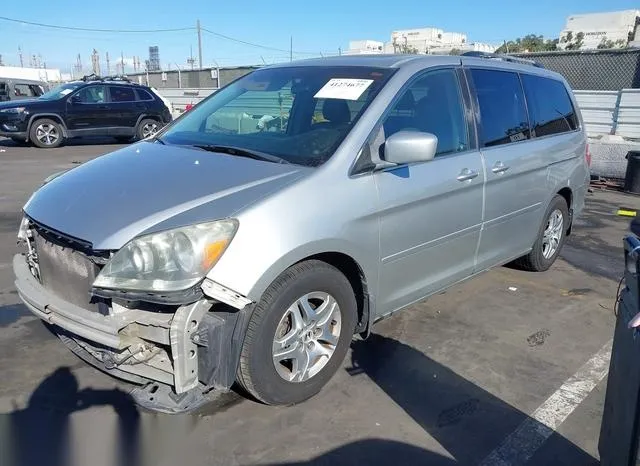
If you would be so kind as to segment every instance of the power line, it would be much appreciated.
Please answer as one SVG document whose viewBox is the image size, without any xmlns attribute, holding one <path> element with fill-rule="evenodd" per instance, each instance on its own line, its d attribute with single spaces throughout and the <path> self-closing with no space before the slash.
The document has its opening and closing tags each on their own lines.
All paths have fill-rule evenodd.
<svg viewBox="0 0 640 466">
<path fill-rule="evenodd" d="M 43 27 L 54 29 L 93 32 L 120 33 L 153 33 L 168 32 L 191 31 L 197 30 L 195 27 L 174 28 L 166 29 L 133 30 L 129 29 L 110 29 L 88 28 L 55 25 L 21 20 L 0 16 L 0 20 L 16 23 L 25 24 L 34 26 Z"/>
<path fill-rule="evenodd" d="M 171 32 L 198 31 L 197 27 L 170 28 L 168 29 L 114 29 L 88 28 L 56 25 L 16 19 L 3 16 L 0 16 L 0 20 L 16 23 L 53 29 L 62 30 L 109 33 L 158 33 Z M 201 30 L 217 37 L 234 42 L 262 49 L 299 55 L 320 55 L 320 52 L 294 51 L 287 49 L 278 48 L 255 43 L 232 37 L 201 27 Z"/>
<path fill-rule="evenodd" d="M 291 51 L 288 49 L 283 49 L 250 42 L 232 37 L 216 32 L 210 30 L 206 28 L 202 27 L 201 30 L 210 34 L 227 40 L 262 49 L 275 51 L 282 52 L 289 54 Z M 319 52 L 311 52 L 293 51 L 293 54 L 304 55 L 319 55 Z"/>
</svg>

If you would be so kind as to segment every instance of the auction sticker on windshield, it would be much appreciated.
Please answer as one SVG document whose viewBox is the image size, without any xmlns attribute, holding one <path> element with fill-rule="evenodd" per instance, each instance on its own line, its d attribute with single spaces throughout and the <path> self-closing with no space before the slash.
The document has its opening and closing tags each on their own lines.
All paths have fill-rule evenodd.
<svg viewBox="0 0 640 466">
<path fill-rule="evenodd" d="M 373 80 L 367 79 L 334 78 L 330 80 L 315 94 L 314 98 L 337 99 L 354 100 L 358 100 L 364 92 L 373 82 Z"/>
</svg>

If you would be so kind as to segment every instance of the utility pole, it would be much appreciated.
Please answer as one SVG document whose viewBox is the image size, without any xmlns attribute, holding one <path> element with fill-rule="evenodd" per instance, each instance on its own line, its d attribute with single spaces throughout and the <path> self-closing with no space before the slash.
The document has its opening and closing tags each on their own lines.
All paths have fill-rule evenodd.
<svg viewBox="0 0 640 466">
<path fill-rule="evenodd" d="M 202 69 L 202 49 L 201 30 L 200 21 L 198 18 L 197 23 L 197 27 L 198 43 L 199 63 L 199 69 Z"/>
<path fill-rule="evenodd" d="M 123 52 L 121 50 L 121 67 L 122 71 L 121 74 L 124 75 L 125 73 L 125 65 Z"/>
<path fill-rule="evenodd" d="M 108 51 L 106 53 L 106 60 L 107 72 L 107 76 L 110 76 L 111 74 L 110 63 L 110 59 Z"/>
<path fill-rule="evenodd" d="M 22 52 L 21 47 L 18 47 L 18 51 L 20 63 L 20 67 L 24 68 L 23 60 L 23 56 Z"/>
<path fill-rule="evenodd" d="M 341 47 L 338 48 L 339 56 L 343 55 L 342 54 L 342 50 Z"/>
<path fill-rule="evenodd" d="M 290 40 L 290 62 L 292 61 L 293 55 L 293 38 L 291 35 Z"/>
</svg>

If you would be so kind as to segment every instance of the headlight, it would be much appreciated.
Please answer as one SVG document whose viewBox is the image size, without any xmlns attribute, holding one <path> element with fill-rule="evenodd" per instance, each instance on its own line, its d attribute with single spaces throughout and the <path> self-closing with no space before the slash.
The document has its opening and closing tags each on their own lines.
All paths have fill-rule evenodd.
<svg viewBox="0 0 640 466">
<path fill-rule="evenodd" d="M 92 285 L 97 288 L 168 292 L 185 290 L 198 283 L 218 261 L 231 241 L 238 227 L 238 222 L 232 218 L 213 222 L 189 226 L 148 235 L 134 239 L 117 252 L 102 270 Z"/>
<path fill-rule="evenodd" d="M 0 109 L 0 113 L 21 113 L 25 112 L 26 108 L 24 107 L 16 107 L 12 108 Z"/>
</svg>

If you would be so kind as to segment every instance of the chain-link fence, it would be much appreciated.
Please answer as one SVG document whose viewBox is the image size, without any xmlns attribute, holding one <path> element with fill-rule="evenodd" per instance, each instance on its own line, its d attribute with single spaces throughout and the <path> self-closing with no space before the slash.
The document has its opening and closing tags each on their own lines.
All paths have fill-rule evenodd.
<svg viewBox="0 0 640 466">
<path fill-rule="evenodd" d="M 573 89 L 582 90 L 613 90 L 617 91 L 623 89 L 640 88 L 640 49 L 627 49 L 623 50 L 564 51 L 560 52 L 544 52 L 513 55 L 534 60 L 546 68 L 559 73 L 565 77 Z"/>
</svg>

